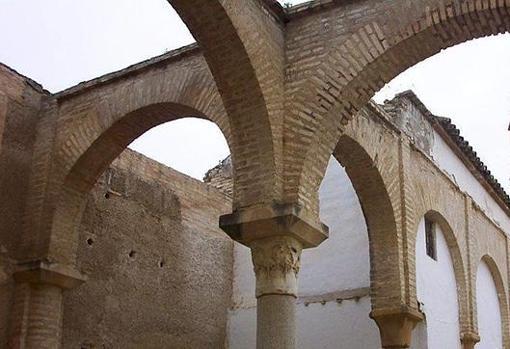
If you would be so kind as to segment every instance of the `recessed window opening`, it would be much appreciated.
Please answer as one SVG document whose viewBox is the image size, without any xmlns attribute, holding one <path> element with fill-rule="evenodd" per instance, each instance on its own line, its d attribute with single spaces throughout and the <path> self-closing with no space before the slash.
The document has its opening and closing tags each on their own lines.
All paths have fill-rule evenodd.
<svg viewBox="0 0 510 349">
<path fill-rule="evenodd" d="M 426 251 L 427 255 L 434 260 L 437 261 L 437 257 L 436 234 L 435 223 L 429 219 L 425 218 L 425 236 L 426 242 L 425 240 Z"/>
</svg>

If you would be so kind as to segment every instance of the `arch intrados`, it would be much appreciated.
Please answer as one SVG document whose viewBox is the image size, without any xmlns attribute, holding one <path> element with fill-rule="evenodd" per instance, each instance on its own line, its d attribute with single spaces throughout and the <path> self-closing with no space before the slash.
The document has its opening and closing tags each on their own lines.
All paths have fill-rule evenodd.
<svg viewBox="0 0 510 349">
<path fill-rule="evenodd" d="M 459 258 L 458 260 L 463 261 L 462 256 L 460 253 L 460 248 L 458 244 L 457 239 L 453 230 L 450 224 L 443 214 L 436 210 L 431 209 L 421 216 L 439 225 L 447 242 L 450 252 L 456 255 L 451 257 Z M 413 230 L 417 235 L 418 229 L 418 224 L 420 223 L 419 221 Z M 462 262 L 460 266 L 464 270 Z"/>
<path fill-rule="evenodd" d="M 390 263 L 391 258 L 398 256 L 398 244 L 397 225 L 391 201 L 382 177 L 369 154 L 356 140 L 344 134 L 339 140 L 333 155 L 345 169 L 358 197 L 367 227 L 369 243 L 370 267 L 370 290 L 373 309 L 383 307 L 387 304 L 393 304 L 401 300 L 400 289 L 394 286 L 402 283 L 400 265 L 396 263 Z M 388 283 L 388 278 L 394 281 Z M 382 249 L 386 253 L 379 253 Z"/>
<path fill-rule="evenodd" d="M 62 261 L 73 263 L 75 258 L 78 244 L 76 227 L 79 223 L 86 201 L 87 195 L 101 175 L 108 167 L 127 147 L 131 142 L 150 129 L 164 123 L 188 117 L 194 117 L 214 122 L 203 113 L 193 108 L 178 103 L 157 103 L 134 110 L 118 120 L 98 137 L 79 158 L 66 176 L 52 217 L 51 230 L 52 241 L 48 247 L 53 253 L 57 254 Z M 220 129 L 225 137 L 226 131 Z"/>
<path fill-rule="evenodd" d="M 495 261 L 490 255 L 486 254 L 479 261 L 485 263 L 488 267 L 491 273 L 491 275 L 496 286 L 502 318 L 507 314 L 507 305 L 506 307 L 507 302 L 506 291 L 504 284 L 503 278 L 499 268 Z M 476 266 L 478 267 L 480 263 Z M 505 333 L 505 331 L 502 332 Z"/>
<path fill-rule="evenodd" d="M 143 107 L 133 111 L 118 120 L 98 137 L 84 153 L 80 156 L 71 169 L 65 179 L 64 187 L 82 192 L 86 192 L 91 189 L 99 177 L 118 156 L 127 148 L 129 144 L 149 130 L 162 124 L 173 121 L 186 118 L 197 118 L 209 121 L 214 123 L 219 127 L 227 141 L 228 145 L 230 149 L 229 139 L 225 135 L 225 131 L 213 120 L 194 108 L 185 105 L 174 103 L 167 102 L 163 103 L 158 103 Z"/>
<path fill-rule="evenodd" d="M 396 231 L 396 223 L 394 219 L 394 211 L 383 179 L 372 159 L 360 143 L 348 135 L 344 134 L 340 138 L 334 151 L 333 155 L 337 160 L 345 169 L 359 199 L 369 231 L 369 235 L 380 226 L 384 225 Z M 366 178 L 372 179 L 367 183 Z"/>
<path fill-rule="evenodd" d="M 504 287 L 504 283 L 503 280 L 502 275 L 497 264 L 493 258 L 488 254 L 485 254 L 480 260 L 480 262 L 484 262 L 488 266 L 495 283 L 500 285 L 500 286 Z"/>
<path fill-rule="evenodd" d="M 468 299 L 467 294 L 467 282 L 464 262 L 458 242 L 454 232 L 450 224 L 443 214 L 437 210 L 431 209 L 426 212 L 418 216 L 430 220 L 439 225 L 446 241 L 452 262 L 457 286 L 457 299 L 459 311 L 459 324 L 463 324 L 462 319 L 467 316 L 466 300 Z M 414 235 L 414 241 L 417 237 L 419 224 L 422 222 L 422 219 L 418 219 L 412 231 Z M 416 256 L 416 245 L 414 244 L 411 251 L 412 256 Z"/>
<path fill-rule="evenodd" d="M 459 286 L 465 293 L 465 286 L 466 278 L 464 262 L 458 242 L 454 232 L 446 217 L 437 210 L 431 209 L 426 212 L 426 213 L 419 216 L 428 219 L 437 224 L 438 224 L 448 245 L 449 252 L 451 256 L 454 267 L 455 276 L 458 288 Z M 416 238 L 418 231 L 419 224 L 422 222 L 420 218 L 412 231 Z M 461 304 L 461 296 L 459 293 L 458 297 L 459 305 Z M 412 249 L 415 249 L 414 245 Z M 416 252 L 414 251 L 414 256 Z"/>
<path fill-rule="evenodd" d="M 473 25 L 473 30 L 468 35 L 459 28 L 458 21 L 465 22 L 475 11 L 487 20 L 494 17 L 496 8 L 484 8 L 479 10 L 471 0 L 472 6 L 466 4 L 467 12 L 454 15 L 445 19 L 441 17 L 439 21 L 435 23 L 424 16 L 413 21 L 405 27 L 401 27 L 399 32 L 388 33 L 389 45 L 372 61 L 362 65 L 360 70 L 354 75 L 353 79 L 344 86 L 337 101 L 328 111 L 328 118 L 335 117 L 341 113 L 344 108 L 342 102 L 346 100 L 352 103 L 350 108 L 345 110 L 352 115 L 343 115 L 349 119 L 355 116 L 353 111 L 355 107 L 357 111 L 370 100 L 386 84 L 408 69 L 448 48 L 473 40 L 505 33 L 510 33 L 510 8 L 504 4 L 498 3 L 497 8 L 501 7 L 502 18 L 506 15 L 502 12 L 507 11 L 508 19 L 502 21 L 498 27 L 490 26 L 483 28 Z M 372 89 L 369 94 L 359 93 L 358 89 L 366 90 L 363 86 Z M 420 45 L 426 38 L 434 38 L 427 41 L 427 45 Z M 343 51 L 345 43 L 341 43 L 337 49 Z M 399 54 L 399 50 L 411 53 L 412 54 Z M 379 74 L 374 74 L 372 68 L 378 69 Z M 419 31 L 414 31 L 417 26 L 421 27 Z M 349 96 L 358 96 L 354 100 Z M 394 59 L 396 54 L 400 59 Z M 387 69 L 380 69 L 381 65 Z M 355 33 L 353 39 L 359 34 Z M 353 90 L 357 93 L 349 92 Z"/>
</svg>

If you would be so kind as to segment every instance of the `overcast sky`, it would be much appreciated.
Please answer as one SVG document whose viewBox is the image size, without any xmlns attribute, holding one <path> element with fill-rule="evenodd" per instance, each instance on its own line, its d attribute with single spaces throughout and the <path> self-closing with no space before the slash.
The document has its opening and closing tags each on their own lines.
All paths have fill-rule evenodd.
<svg viewBox="0 0 510 349">
<path fill-rule="evenodd" d="M 0 0 L 0 61 L 42 84 L 48 90 L 56 92 L 86 80 L 108 73 L 190 43 L 194 40 L 182 22 L 165 0 Z M 510 134 L 507 130 L 510 118 L 510 35 L 476 40 L 447 50 L 413 67 L 395 79 L 376 96 L 378 103 L 403 90 L 413 89 L 431 111 L 438 115 L 450 117 L 503 185 L 510 190 Z M 186 119 L 159 126 L 143 135 L 131 146 L 136 150 L 192 176 L 201 179 L 206 170 L 214 166 L 229 153 L 225 140 L 214 124 L 196 119 Z M 281 1 L 299 3 L 304 1 Z"/>
</svg>

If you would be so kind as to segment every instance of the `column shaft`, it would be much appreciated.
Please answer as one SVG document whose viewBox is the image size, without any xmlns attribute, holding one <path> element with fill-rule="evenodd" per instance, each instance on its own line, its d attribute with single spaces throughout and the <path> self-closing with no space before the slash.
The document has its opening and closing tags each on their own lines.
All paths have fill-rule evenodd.
<svg viewBox="0 0 510 349">
<path fill-rule="evenodd" d="M 14 300 L 11 316 L 11 325 L 9 347 L 14 348 L 59 348 L 61 343 L 63 308 L 62 301 L 62 289 L 57 286 L 45 284 L 35 284 L 24 283 L 16 285 Z"/>
<path fill-rule="evenodd" d="M 294 349 L 296 345 L 295 297 L 283 295 L 266 295 L 258 298 L 257 303 L 257 349 L 271 349 L 275 348 L 284 349 Z"/>
</svg>

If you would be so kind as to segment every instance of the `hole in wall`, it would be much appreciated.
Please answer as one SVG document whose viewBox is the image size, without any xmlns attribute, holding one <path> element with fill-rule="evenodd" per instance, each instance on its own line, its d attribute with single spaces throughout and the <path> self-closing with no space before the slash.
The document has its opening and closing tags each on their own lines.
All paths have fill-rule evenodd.
<svg viewBox="0 0 510 349">
<path fill-rule="evenodd" d="M 105 193 L 104 197 L 107 199 L 109 199 L 111 195 L 110 194 L 108 191 L 107 193 Z"/>
<path fill-rule="evenodd" d="M 80 349 L 91 349 L 95 347 L 93 343 L 87 340 L 83 342 L 82 342 L 80 346 Z"/>
<path fill-rule="evenodd" d="M 130 258 L 134 258 L 136 255 L 136 251 L 132 250 L 131 250 L 128 255 L 129 255 Z"/>
<path fill-rule="evenodd" d="M 158 262 L 158 266 L 161 268 L 163 268 L 165 265 L 166 264 L 164 259 L 162 259 Z"/>
<path fill-rule="evenodd" d="M 95 241 L 91 238 L 88 238 L 86 241 L 89 246 L 92 246 L 94 242 Z"/>
</svg>

